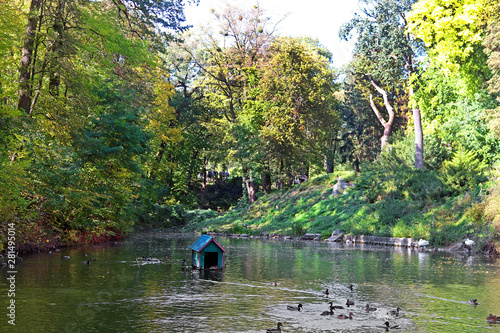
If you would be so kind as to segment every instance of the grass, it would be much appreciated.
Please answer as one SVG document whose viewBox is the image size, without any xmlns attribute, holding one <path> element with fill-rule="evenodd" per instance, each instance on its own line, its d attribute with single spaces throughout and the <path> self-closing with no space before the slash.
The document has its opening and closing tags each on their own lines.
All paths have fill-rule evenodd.
<svg viewBox="0 0 500 333">
<path fill-rule="evenodd" d="M 306 233 L 319 233 L 326 239 L 336 228 L 349 234 L 420 238 L 428 239 L 433 245 L 448 245 L 468 237 L 480 243 L 490 241 L 496 234 L 494 224 L 490 223 L 491 219 L 485 218 L 485 194 L 468 192 L 458 193 L 449 191 L 436 172 L 430 171 L 422 171 L 401 167 L 383 173 L 379 170 L 367 171 L 362 174 L 344 173 L 340 175 L 344 180 L 353 182 L 356 186 L 335 197 L 331 195 L 333 186 L 339 174 L 323 175 L 297 185 L 288 190 L 275 191 L 258 199 L 253 205 L 234 208 L 222 215 L 209 217 L 195 223 L 189 222 L 186 228 L 199 231 L 206 230 L 252 234 L 273 233 L 284 235 L 302 235 Z M 249 228 L 239 228 L 244 222 Z"/>
</svg>

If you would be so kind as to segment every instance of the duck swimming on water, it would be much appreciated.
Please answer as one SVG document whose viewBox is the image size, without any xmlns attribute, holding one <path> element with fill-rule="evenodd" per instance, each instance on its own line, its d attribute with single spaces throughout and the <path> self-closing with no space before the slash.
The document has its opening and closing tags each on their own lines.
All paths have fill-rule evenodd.
<svg viewBox="0 0 500 333">
<path fill-rule="evenodd" d="M 302 304 L 299 303 L 297 307 L 292 306 L 288 305 L 287 308 L 288 310 L 295 311 L 301 311 L 303 307 Z"/>
<path fill-rule="evenodd" d="M 354 316 L 354 315 L 351 311 L 348 316 L 347 316 L 343 314 L 339 315 L 338 318 L 341 319 L 351 319 L 352 321 L 352 316 Z"/>
<path fill-rule="evenodd" d="M 323 291 L 323 295 L 324 293 L 326 298 L 327 297 L 329 296 L 329 291 L 327 287 L 325 291 Z"/>
<path fill-rule="evenodd" d="M 355 305 L 355 303 L 354 302 L 349 300 L 348 298 L 346 302 L 347 307 L 352 306 L 350 305 Z"/>
<path fill-rule="evenodd" d="M 333 309 L 333 302 L 329 302 L 330 306 L 328 311 L 325 311 L 320 314 L 323 316 L 332 315 L 334 314 Z"/>
<path fill-rule="evenodd" d="M 320 314 L 323 316 L 334 315 L 333 309 L 331 306 L 329 311 L 325 311 Z"/>
<path fill-rule="evenodd" d="M 490 313 L 488 317 L 486 319 L 487 322 L 499 322 L 500 324 L 500 317 L 496 316 L 495 316 Z"/>
<path fill-rule="evenodd" d="M 369 304 L 366 304 L 365 311 L 369 312 L 370 311 L 376 311 L 377 309 L 378 308 L 370 307 Z"/>
<path fill-rule="evenodd" d="M 281 332 L 281 327 L 284 325 L 280 322 L 277 323 L 277 328 L 271 328 L 266 330 L 267 333 L 274 333 L 279 332 L 277 333 Z"/>
<path fill-rule="evenodd" d="M 401 308 L 399 307 L 397 307 L 396 310 L 393 310 L 389 312 L 389 314 L 396 317 L 399 316 L 399 312 Z"/>
<path fill-rule="evenodd" d="M 331 310 L 332 309 L 344 309 L 344 307 L 339 305 L 333 305 L 333 302 L 329 302 Z"/>
<path fill-rule="evenodd" d="M 392 327 L 388 321 L 385 321 L 384 324 L 385 330 L 388 331 L 390 329 L 395 329 L 399 328 L 399 325 L 392 325 Z"/>
</svg>

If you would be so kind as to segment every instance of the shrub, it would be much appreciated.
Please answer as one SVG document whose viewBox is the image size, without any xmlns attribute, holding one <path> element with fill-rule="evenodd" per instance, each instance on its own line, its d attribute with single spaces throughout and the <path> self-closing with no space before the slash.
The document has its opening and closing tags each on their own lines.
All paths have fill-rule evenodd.
<svg viewBox="0 0 500 333">
<path fill-rule="evenodd" d="M 486 181 L 485 172 L 487 165 L 484 161 L 480 161 L 475 152 L 466 150 L 460 147 L 453 155 L 452 160 L 443 162 L 443 168 L 442 168 L 446 184 L 454 191 L 460 193 L 474 188 L 479 184 Z"/>
<path fill-rule="evenodd" d="M 294 221 L 292 222 L 291 223 L 291 227 L 293 235 L 300 236 L 304 235 L 306 233 L 305 230 L 303 223 L 302 223 L 298 221 Z"/>
</svg>

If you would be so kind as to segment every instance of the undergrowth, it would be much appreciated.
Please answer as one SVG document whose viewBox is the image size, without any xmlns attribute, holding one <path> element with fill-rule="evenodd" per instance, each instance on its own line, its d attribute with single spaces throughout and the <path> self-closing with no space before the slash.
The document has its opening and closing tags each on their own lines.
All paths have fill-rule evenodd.
<svg viewBox="0 0 500 333">
<path fill-rule="evenodd" d="M 362 174 L 350 173 L 323 175 L 297 185 L 288 190 L 276 190 L 259 198 L 253 205 L 235 208 L 224 214 L 188 223 L 187 228 L 201 232 L 210 231 L 240 233 L 259 235 L 263 233 L 295 236 L 307 233 L 320 233 L 323 239 L 329 237 L 333 231 L 340 230 L 348 234 L 419 238 L 427 239 L 436 246 L 448 245 L 468 237 L 476 240 L 479 246 L 491 240 L 499 223 L 490 223 L 495 218 L 486 218 L 488 212 L 494 210 L 485 204 L 487 192 L 470 188 L 460 191 L 446 184 L 447 178 L 439 171 L 419 170 L 403 165 L 397 166 L 393 165 L 389 168 L 365 167 Z M 339 176 L 348 183 L 354 184 L 338 196 L 332 196 L 332 188 Z M 498 200 L 499 194 L 489 201 Z M 497 216 L 495 211 L 489 215 Z"/>
</svg>

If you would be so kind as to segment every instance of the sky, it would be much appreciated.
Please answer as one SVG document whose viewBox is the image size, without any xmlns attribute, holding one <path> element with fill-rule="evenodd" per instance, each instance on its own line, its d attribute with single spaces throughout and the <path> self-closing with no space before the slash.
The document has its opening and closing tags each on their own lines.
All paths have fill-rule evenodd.
<svg viewBox="0 0 500 333">
<path fill-rule="evenodd" d="M 301 37 L 305 36 L 315 38 L 332 52 L 334 66 L 339 67 L 347 63 L 351 58 L 354 41 L 341 41 L 337 35 L 342 24 L 348 22 L 358 8 L 358 0 L 267 0 L 258 2 L 250 0 L 200 0 L 198 6 L 187 4 L 185 8 L 186 23 L 195 26 L 208 23 L 211 17 L 210 9 L 223 9 L 228 3 L 234 6 L 245 8 L 258 4 L 268 12 L 269 16 L 276 20 L 288 15 L 277 27 L 278 34 L 284 36 Z"/>
</svg>

